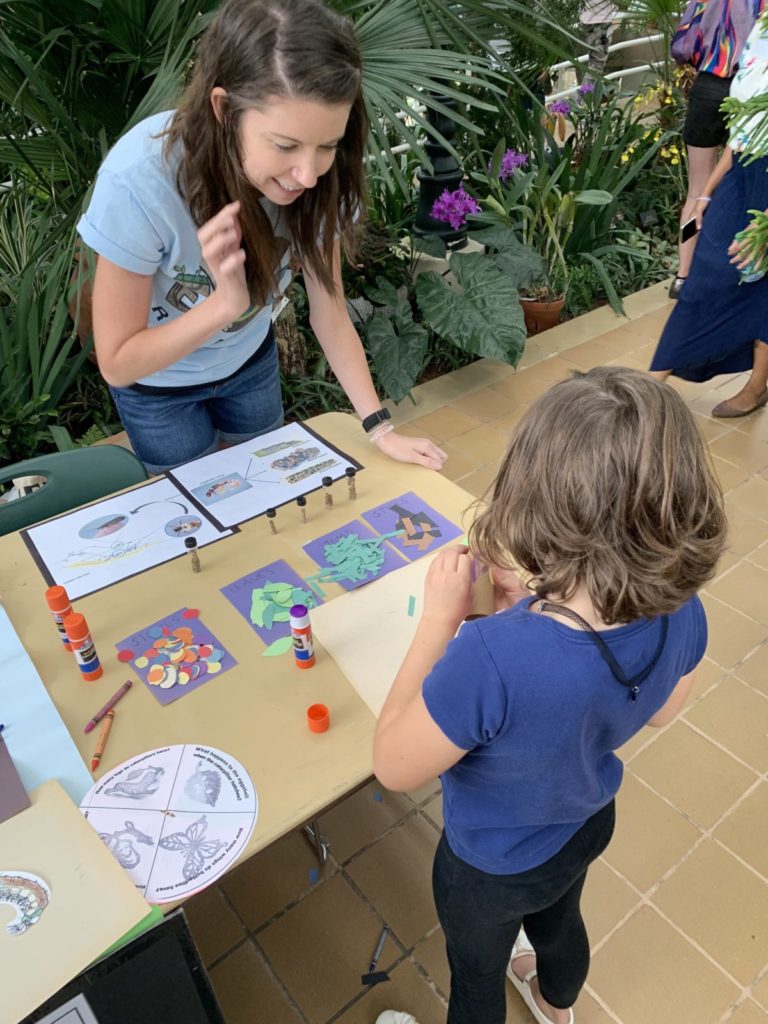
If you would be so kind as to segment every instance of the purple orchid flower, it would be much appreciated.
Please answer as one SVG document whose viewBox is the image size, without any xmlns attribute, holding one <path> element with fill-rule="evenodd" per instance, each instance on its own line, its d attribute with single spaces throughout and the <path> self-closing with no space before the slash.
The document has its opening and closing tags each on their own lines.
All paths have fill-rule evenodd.
<svg viewBox="0 0 768 1024">
<path fill-rule="evenodd" d="M 505 180 L 511 176 L 516 169 L 521 168 L 528 162 L 528 156 L 513 149 L 507 149 L 502 159 L 499 171 L 499 175 L 500 180 Z"/>
<path fill-rule="evenodd" d="M 449 223 L 454 230 L 458 230 L 465 225 L 467 215 L 481 212 L 481 208 L 477 201 L 461 187 L 452 192 L 445 190 L 432 206 L 431 215 L 434 219 Z"/>
<path fill-rule="evenodd" d="M 585 79 L 578 87 L 577 92 L 582 97 L 594 92 L 595 88 L 595 82 L 589 79 Z"/>
<path fill-rule="evenodd" d="M 570 104 L 564 100 L 556 100 L 551 104 L 550 109 L 551 113 L 558 115 L 568 115 L 571 109 Z"/>
</svg>

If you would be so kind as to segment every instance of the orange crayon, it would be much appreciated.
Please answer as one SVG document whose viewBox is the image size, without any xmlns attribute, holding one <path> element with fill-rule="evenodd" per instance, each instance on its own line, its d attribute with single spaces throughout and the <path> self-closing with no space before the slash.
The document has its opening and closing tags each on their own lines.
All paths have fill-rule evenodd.
<svg viewBox="0 0 768 1024">
<path fill-rule="evenodd" d="M 101 730 L 93 757 L 91 761 L 91 771 L 93 772 L 99 764 L 105 749 L 106 744 L 115 715 L 114 710 L 109 710 L 105 716 L 104 723 Z"/>
</svg>

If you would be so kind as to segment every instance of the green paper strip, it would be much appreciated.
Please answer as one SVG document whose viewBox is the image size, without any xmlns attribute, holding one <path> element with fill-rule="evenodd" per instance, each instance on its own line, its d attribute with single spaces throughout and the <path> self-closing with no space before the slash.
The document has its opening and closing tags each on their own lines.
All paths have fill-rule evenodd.
<svg viewBox="0 0 768 1024">
<path fill-rule="evenodd" d="M 415 613 L 416 600 L 415 596 L 411 595 L 408 602 L 408 611 L 407 613 L 409 617 L 413 617 Z"/>
</svg>

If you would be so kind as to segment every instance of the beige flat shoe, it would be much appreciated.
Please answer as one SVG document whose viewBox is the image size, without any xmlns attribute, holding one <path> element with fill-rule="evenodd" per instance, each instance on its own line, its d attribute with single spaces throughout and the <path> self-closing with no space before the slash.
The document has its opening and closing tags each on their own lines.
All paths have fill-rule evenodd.
<svg viewBox="0 0 768 1024">
<path fill-rule="evenodd" d="M 751 414 L 763 408 L 768 402 L 768 389 L 766 389 L 761 397 L 758 401 L 751 409 L 743 411 L 733 407 L 727 399 L 714 407 L 711 412 L 711 416 L 719 418 L 740 418 Z"/>
</svg>

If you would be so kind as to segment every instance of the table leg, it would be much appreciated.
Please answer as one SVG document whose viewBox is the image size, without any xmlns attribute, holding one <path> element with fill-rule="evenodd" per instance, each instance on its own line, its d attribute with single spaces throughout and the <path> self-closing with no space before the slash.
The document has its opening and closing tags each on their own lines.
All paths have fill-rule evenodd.
<svg viewBox="0 0 768 1024">
<path fill-rule="evenodd" d="M 329 848 L 330 844 L 327 838 L 320 833 L 319 819 L 314 819 L 302 827 L 302 831 L 314 849 L 321 867 L 324 867 L 327 861 Z"/>
</svg>

